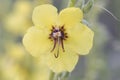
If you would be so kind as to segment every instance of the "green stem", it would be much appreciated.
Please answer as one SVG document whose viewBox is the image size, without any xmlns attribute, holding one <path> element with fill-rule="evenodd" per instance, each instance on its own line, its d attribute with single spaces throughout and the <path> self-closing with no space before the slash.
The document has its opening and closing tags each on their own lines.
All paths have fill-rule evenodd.
<svg viewBox="0 0 120 80">
<path fill-rule="evenodd" d="M 51 71 L 50 70 L 50 75 L 49 80 L 54 80 L 54 77 L 55 73 Z"/>
<path fill-rule="evenodd" d="M 62 80 L 67 80 L 70 75 L 70 73 L 68 72 L 64 72 L 63 74 L 62 72 L 61 79 Z"/>
</svg>

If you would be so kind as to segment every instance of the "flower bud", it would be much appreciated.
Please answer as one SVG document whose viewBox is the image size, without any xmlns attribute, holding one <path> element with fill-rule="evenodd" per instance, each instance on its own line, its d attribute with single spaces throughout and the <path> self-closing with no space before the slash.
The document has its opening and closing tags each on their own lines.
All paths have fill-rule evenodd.
<svg viewBox="0 0 120 80">
<path fill-rule="evenodd" d="M 76 0 L 69 0 L 68 7 L 72 7 L 75 6 Z"/>
<path fill-rule="evenodd" d="M 80 7 L 81 10 L 84 6 L 85 2 L 85 0 L 78 0 L 75 6 Z"/>
<path fill-rule="evenodd" d="M 83 9 L 82 9 L 85 14 L 89 12 L 93 6 L 94 4 L 94 0 L 90 0 L 85 4 L 87 5 L 84 5 Z"/>
</svg>

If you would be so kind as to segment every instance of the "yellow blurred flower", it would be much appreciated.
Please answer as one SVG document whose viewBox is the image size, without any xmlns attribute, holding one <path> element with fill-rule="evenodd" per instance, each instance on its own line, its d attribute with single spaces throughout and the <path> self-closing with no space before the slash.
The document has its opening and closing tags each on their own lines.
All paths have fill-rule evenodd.
<svg viewBox="0 0 120 80">
<path fill-rule="evenodd" d="M 49 4 L 44 4 L 46 5 L 41 5 L 37 7 L 34 9 L 32 18 L 34 25 L 34 27 L 32 27 L 28 30 L 23 39 L 23 43 L 26 48 L 32 55 L 37 57 L 42 56 L 45 62 L 43 63 L 46 63 L 50 69 L 51 69 L 55 72 L 59 73 L 60 72 L 67 71 L 71 72 L 74 68 L 76 64 L 78 61 L 79 55 L 84 55 L 88 54 L 93 44 L 93 39 L 94 33 L 85 25 L 81 23 L 81 22 L 83 18 L 83 14 L 81 10 L 79 8 L 73 7 L 63 9 L 58 15 L 57 10 L 54 6 L 53 6 Z"/>
<path fill-rule="evenodd" d="M 17 1 L 15 4 L 15 5 L 12 12 L 8 15 L 6 17 L 4 21 L 5 23 L 5 28 L 10 32 L 16 35 L 21 34 L 19 35 L 23 35 L 25 32 L 29 27 L 29 25 L 30 27 L 32 23 L 31 22 L 30 18 L 29 17 L 31 14 L 32 6 L 29 1 Z"/>
<path fill-rule="evenodd" d="M 17 0 L 14 6 L 14 12 L 15 14 L 19 14 L 28 16 L 29 13 L 30 15 L 32 8 L 32 3 L 29 1 L 22 0 L 18 0 L 18 2 Z"/>
<path fill-rule="evenodd" d="M 11 14 L 8 16 L 7 17 L 5 21 L 6 29 L 10 32 L 16 35 L 20 34 L 24 34 L 25 32 L 29 27 L 31 25 L 30 20 L 29 20 L 25 17 L 20 15 L 12 14 Z"/>
<path fill-rule="evenodd" d="M 27 76 L 27 72 L 17 63 L 15 63 L 10 59 L 8 58 L 10 57 L 3 57 L 0 62 L 1 73 L 4 80 L 26 80 Z"/>
<path fill-rule="evenodd" d="M 35 69 L 32 75 L 31 79 L 34 80 L 49 80 L 50 75 L 50 71 L 48 67 L 43 63 L 41 62 L 43 61 L 39 61 L 39 63 L 37 59 L 37 62 L 35 59 L 34 63 L 35 67 L 34 69 Z"/>
<path fill-rule="evenodd" d="M 14 43 L 8 43 L 6 46 L 6 52 L 9 57 L 16 61 L 19 60 L 17 61 L 23 60 L 27 53 L 25 51 L 22 45 L 20 44 L 15 43 L 17 44 Z"/>
</svg>

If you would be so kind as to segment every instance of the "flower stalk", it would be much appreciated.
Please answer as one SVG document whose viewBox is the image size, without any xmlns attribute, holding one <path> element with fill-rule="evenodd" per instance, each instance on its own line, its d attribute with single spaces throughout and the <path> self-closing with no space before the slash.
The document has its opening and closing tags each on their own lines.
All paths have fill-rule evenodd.
<svg viewBox="0 0 120 80">
<path fill-rule="evenodd" d="M 70 75 L 70 73 L 69 72 L 65 72 L 59 73 L 58 74 L 51 71 L 50 73 L 50 77 L 49 80 L 67 80 Z"/>
<path fill-rule="evenodd" d="M 50 70 L 50 75 L 49 80 L 54 80 L 55 73 L 51 71 Z"/>
<path fill-rule="evenodd" d="M 61 75 L 62 79 L 60 80 L 67 80 L 70 75 L 70 73 L 69 72 L 66 72 L 62 73 L 62 77 Z"/>
</svg>

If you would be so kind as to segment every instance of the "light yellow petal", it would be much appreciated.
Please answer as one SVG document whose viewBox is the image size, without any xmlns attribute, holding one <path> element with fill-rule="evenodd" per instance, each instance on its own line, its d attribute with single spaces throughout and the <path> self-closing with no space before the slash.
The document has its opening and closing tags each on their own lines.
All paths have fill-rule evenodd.
<svg viewBox="0 0 120 80">
<path fill-rule="evenodd" d="M 83 15 L 82 11 L 78 8 L 72 7 L 68 8 L 66 8 L 61 11 L 59 15 L 59 19 L 62 25 L 68 26 L 72 26 L 76 24 L 77 23 L 78 23 L 83 19 Z"/>
<path fill-rule="evenodd" d="M 68 37 L 66 41 L 65 42 L 66 47 L 68 47 L 75 52 L 81 54 L 79 55 L 84 55 L 88 54 L 93 45 L 93 39 L 94 35 L 93 31 L 86 26 L 82 24 L 77 24 L 79 25 L 72 27 L 74 28 L 68 29 L 66 29 L 68 34 Z"/>
<path fill-rule="evenodd" d="M 76 54 L 75 54 L 69 50 L 67 49 L 66 48 L 64 53 L 61 49 L 58 57 L 59 58 L 55 58 L 54 53 L 55 51 L 51 53 L 50 53 L 44 57 L 48 58 L 47 59 L 46 62 L 49 68 L 55 72 L 58 73 L 65 71 L 67 71 L 71 72 L 75 67 L 78 61 L 79 56 Z"/>
<path fill-rule="evenodd" d="M 37 7 L 34 9 L 32 18 L 34 25 L 40 27 L 40 26 L 47 27 L 45 26 L 50 27 L 54 24 L 55 24 L 56 21 L 58 16 L 57 11 L 57 9 L 53 6 L 49 4 L 44 4 L 46 5 L 41 5 Z"/>
<path fill-rule="evenodd" d="M 41 30 L 36 28 L 37 27 L 31 27 L 25 35 L 23 39 L 23 43 L 25 47 L 28 51 L 29 52 L 34 56 L 38 56 L 39 58 L 39 55 L 47 53 L 49 51 L 50 51 L 51 44 L 52 40 L 51 42 L 49 38 L 48 40 L 49 35 L 49 31 L 48 33 L 47 28 L 46 30 L 42 29 Z"/>
</svg>

